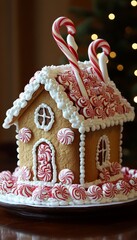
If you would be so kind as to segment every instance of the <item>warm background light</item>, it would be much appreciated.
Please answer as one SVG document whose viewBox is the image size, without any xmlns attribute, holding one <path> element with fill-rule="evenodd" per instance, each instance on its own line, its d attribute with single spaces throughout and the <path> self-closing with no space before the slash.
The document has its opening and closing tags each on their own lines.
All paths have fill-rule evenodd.
<svg viewBox="0 0 137 240">
<path fill-rule="evenodd" d="M 137 43 L 133 43 L 132 45 L 132 49 L 136 50 L 137 48 Z"/>
<path fill-rule="evenodd" d="M 108 15 L 108 17 L 110 20 L 114 20 L 115 18 L 115 14 L 111 13 Z"/>
<path fill-rule="evenodd" d="M 111 58 L 115 58 L 116 56 L 116 52 L 112 51 L 111 53 L 110 51 L 110 56 Z"/>
<path fill-rule="evenodd" d="M 98 37 L 98 35 L 96 34 L 92 34 L 91 37 L 92 40 L 96 40 Z"/>
<path fill-rule="evenodd" d="M 132 6 L 135 7 L 137 6 L 137 1 L 136 0 L 132 0 L 131 3 Z"/>
<path fill-rule="evenodd" d="M 123 71 L 124 67 L 122 64 L 118 64 L 120 65 L 117 65 L 117 70 L 119 71 Z"/>
</svg>

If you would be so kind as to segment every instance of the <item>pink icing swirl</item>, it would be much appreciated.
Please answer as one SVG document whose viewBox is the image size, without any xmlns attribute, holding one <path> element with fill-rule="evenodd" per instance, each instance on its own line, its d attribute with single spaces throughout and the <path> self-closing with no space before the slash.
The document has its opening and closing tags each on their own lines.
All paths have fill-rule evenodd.
<svg viewBox="0 0 137 240">
<path fill-rule="evenodd" d="M 110 174 L 108 169 L 104 168 L 103 168 L 100 173 L 99 176 L 101 177 L 99 178 L 105 181 L 109 181 L 110 179 Z"/>
<path fill-rule="evenodd" d="M 0 174 L 0 182 L 6 180 L 7 181 L 12 179 L 12 175 L 10 171 L 2 171 Z"/>
<path fill-rule="evenodd" d="M 24 166 L 21 168 L 20 167 L 19 174 L 19 179 L 25 181 L 26 180 L 30 180 L 31 178 L 31 171 L 28 167 Z"/>
<path fill-rule="evenodd" d="M 94 200 L 95 202 L 101 200 L 102 198 L 102 191 L 101 187 L 100 187 L 96 185 L 92 185 L 88 188 L 87 193 L 87 194 L 90 200 Z"/>
<path fill-rule="evenodd" d="M 68 145 L 72 143 L 74 140 L 74 132 L 69 128 L 63 128 L 59 130 L 57 136 L 58 141 L 62 144 Z"/>
<path fill-rule="evenodd" d="M 61 170 L 58 177 L 61 183 L 66 184 L 72 184 L 72 183 L 74 179 L 74 175 L 72 171 L 68 169 L 64 169 L 62 170 Z"/>
<path fill-rule="evenodd" d="M 46 200 L 49 196 L 48 190 L 46 186 L 40 186 L 36 187 L 37 188 L 33 191 L 32 195 L 32 199 L 35 201 L 43 201 L 45 199 Z"/>
<path fill-rule="evenodd" d="M 23 128 L 21 128 L 19 132 L 18 137 L 21 142 L 28 143 L 30 140 L 32 135 L 31 130 L 25 127 Z"/>
<path fill-rule="evenodd" d="M 63 185 L 57 183 L 57 184 L 54 185 L 52 189 L 52 197 L 58 200 L 61 200 L 66 201 L 69 197 L 70 195 L 68 189 Z"/>
<path fill-rule="evenodd" d="M 115 175 L 120 173 L 121 171 L 121 167 L 120 163 L 116 162 L 112 162 L 110 168 L 111 175 Z"/>
<path fill-rule="evenodd" d="M 81 201 L 86 200 L 86 193 L 84 187 L 80 186 L 82 185 L 76 184 L 72 184 L 69 188 L 70 196 L 71 194 L 72 199 L 77 200 L 83 200 Z"/>
<path fill-rule="evenodd" d="M 111 199 L 114 198 L 117 193 L 117 190 L 116 185 L 110 182 L 108 183 L 106 183 L 102 185 L 103 195 L 104 197 L 111 198 Z"/>
<path fill-rule="evenodd" d="M 11 180 L 3 180 L 0 184 L 0 192 L 3 193 L 7 193 L 11 192 L 12 187 L 13 185 L 13 181 Z"/>
<path fill-rule="evenodd" d="M 31 197 L 32 195 L 33 190 L 34 192 L 35 187 L 27 184 L 21 184 L 17 186 L 17 191 L 19 195 L 26 197 Z"/>
<path fill-rule="evenodd" d="M 117 184 L 116 182 L 116 187 L 118 191 L 125 195 L 128 195 L 129 194 L 131 190 L 131 186 L 129 185 L 130 184 L 123 180 L 118 180 Z"/>
</svg>

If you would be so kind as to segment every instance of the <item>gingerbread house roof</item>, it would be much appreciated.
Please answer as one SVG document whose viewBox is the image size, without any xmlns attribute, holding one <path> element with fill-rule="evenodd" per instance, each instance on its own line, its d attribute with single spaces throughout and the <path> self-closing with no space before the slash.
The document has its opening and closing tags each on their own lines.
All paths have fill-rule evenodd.
<svg viewBox="0 0 137 240">
<path fill-rule="evenodd" d="M 97 130 L 111 126 L 122 124 L 127 121 L 132 121 L 134 118 L 134 109 L 121 94 L 115 85 L 113 81 L 102 82 L 97 78 L 96 74 L 92 68 L 90 62 L 84 61 L 86 62 L 79 62 L 79 67 L 81 71 L 81 76 L 86 90 L 88 94 L 88 99 L 82 96 L 76 81 L 75 76 L 71 68 L 70 64 L 65 65 L 44 67 L 41 71 L 36 72 L 33 78 L 31 78 L 29 83 L 25 86 L 24 91 L 20 94 L 18 99 L 13 102 L 13 106 L 7 111 L 5 119 L 3 125 L 4 128 L 8 128 L 12 125 L 17 124 L 19 116 L 22 114 L 23 110 L 29 107 L 29 103 L 34 99 L 34 94 L 35 96 L 38 91 L 43 84 L 44 90 L 49 92 L 50 96 L 54 99 L 56 103 L 58 108 L 62 110 L 63 117 L 67 119 L 71 124 L 72 128 L 77 128 L 81 132 L 89 131 L 90 129 L 93 131 Z"/>
</svg>

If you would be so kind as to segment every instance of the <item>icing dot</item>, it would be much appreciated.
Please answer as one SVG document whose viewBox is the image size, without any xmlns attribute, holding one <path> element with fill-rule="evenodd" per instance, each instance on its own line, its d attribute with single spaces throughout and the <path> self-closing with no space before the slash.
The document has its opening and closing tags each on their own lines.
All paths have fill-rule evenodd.
<svg viewBox="0 0 137 240">
<path fill-rule="evenodd" d="M 57 134 L 57 138 L 60 143 L 63 144 L 67 145 L 71 144 L 74 140 L 74 133 L 71 129 L 67 128 L 63 128 L 59 130 Z"/>
<path fill-rule="evenodd" d="M 19 132 L 18 137 L 21 142 L 28 143 L 30 141 L 32 134 L 31 135 L 31 130 L 25 127 L 23 128 L 21 128 Z"/>
</svg>

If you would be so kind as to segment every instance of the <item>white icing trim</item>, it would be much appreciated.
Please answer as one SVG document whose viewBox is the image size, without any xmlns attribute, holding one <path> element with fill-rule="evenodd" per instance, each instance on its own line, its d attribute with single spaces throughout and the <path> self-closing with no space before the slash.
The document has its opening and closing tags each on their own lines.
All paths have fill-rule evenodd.
<svg viewBox="0 0 137 240">
<path fill-rule="evenodd" d="M 109 139 L 107 135 L 104 135 L 100 137 L 98 141 L 96 155 L 96 163 L 97 169 L 101 171 L 102 169 L 108 166 L 110 166 L 110 161 L 109 163 L 110 157 L 110 143 Z M 100 152 L 103 153 L 104 156 L 104 152 L 106 152 L 106 156 L 105 159 L 102 159 L 102 164 L 100 164 L 99 160 L 99 156 Z M 99 149 L 101 141 L 104 141 L 105 143 L 105 147 L 106 145 L 105 149 Z"/>
<path fill-rule="evenodd" d="M 50 141 L 44 138 L 41 138 L 41 139 L 37 141 L 34 145 L 32 150 L 33 160 L 33 175 L 34 173 L 33 181 L 38 181 L 37 176 L 37 159 L 36 150 L 39 144 L 43 142 L 47 143 L 50 147 L 52 152 L 52 157 L 51 162 L 53 173 L 51 174 L 53 174 L 51 183 L 55 183 L 57 180 L 57 173 L 55 161 L 55 151 L 53 146 Z M 50 185 L 49 182 L 48 183 L 47 181 L 48 185 Z"/>
<path fill-rule="evenodd" d="M 54 114 L 50 107 L 46 104 L 44 103 L 40 104 L 35 110 L 34 115 L 34 121 L 36 125 L 37 128 L 42 129 L 45 131 L 49 131 L 51 129 L 54 122 Z M 42 115 L 41 115 L 38 113 L 41 108 L 44 110 L 45 109 L 47 109 L 50 115 L 50 117 L 47 116 L 46 113 L 44 115 L 44 111 Z M 38 118 L 40 115 L 43 119 L 42 124 L 39 123 Z M 45 126 L 45 122 L 46 118 L 50 119 L 49 123 L 46 125 Z"/>
<path fill-rule="evenodd" d="M 80 154 L 80 184 L 81 184 L 83 185 L 85 181 L 85 139 L 86 135 L 83 133 L 81 133 L 80 138 L 80 146 L 79 150 Z"/>
<path fill-rule="evenodd" d="M 8 110 L 6 114 L 7 116 L 4 121 L 3 126 L 5 128 L 9 128 L 12 124 L 13 118 L 18 116 L 22 108 L 26 107 L 27 103 L 32 97 L 34 92 L 39 88 L 42 83 L 46 91 L 48 91 L 51 96 L 56 102 L 58 108 L 62 110 L 63 117 L 67 119 L 71 124 L 72 128 L 80 129 L 79 130 L 80 133 L 82 128 L 84 128 L 84 131 L 89 131 L 91 127 L 91 129 L 97 130 L 101 128 L 105 128 L 109 126 L 113 126 L 119 124 L 121 124 L 127 121 L 132 121 L 134 118 L 134 108 L 130 106 L 126 99 L 122 98 L 122 97 L 118 89 L 117 90 L 113 81 L 108 81 L 108 86 L 111 86 L 118 95 L 119 95 L 121 103 L 125 103 L 130 109 L 129 113 L 121 114 L 115 113 L 114 117 L 110 117 L 102 119 L 96 117 L 93 119 L 87 119 L 85 120 L 83 116 L 78 113 L 77 109 L 70 100 L 65 92 L 64 87 L 57 82 L 56 79 L 57 75 L 65 71 L 70 70 L 70 64 L 66 65 L 56 66 L 45 67 L 34 75 L 35 80 L 31 82 L 25 87 L 24 92 L 20 94 L 19 98 L 13 103 L 13 107 Z M 80 69 L 84 69 L 91 66 L 90 62 L 85 61 L 85 63 L 79 62 Z"/>
</svg>

